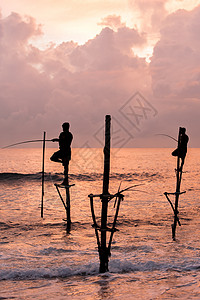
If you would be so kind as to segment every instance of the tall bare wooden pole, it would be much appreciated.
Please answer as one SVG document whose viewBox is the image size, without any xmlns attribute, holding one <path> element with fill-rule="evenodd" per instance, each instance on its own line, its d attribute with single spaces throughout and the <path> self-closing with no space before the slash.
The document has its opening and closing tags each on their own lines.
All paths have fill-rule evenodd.
<svg viewBox="0 0 200 300">
<path fill-rule="evenodd" d="M 67 184 L 68 186 L 64 189 L 66 189 L 66 211 L 67 227 L 67 232 L 70 232 L 71 226 L 71 215 L 70 210 L 71 212 L 70 201 L 70 196 L 69 185 L 69 181 L 67 179 Z"/>
<path fill-rule="evenodd" d="M 100 272 L 103 273 L 107 271 L 108 271 L 108 257 L 109 255 L 106 241 L 107 217 L 108 204 L 109 192 L 109 183 L 110 163 L 110 133 L 111 117 L 110 115 L 106 115 L 105 122 L 105 137 L 104 158 L 104 164 L 103 185 L 102 203 L 101 220 L 101 245 L 99 253 L 100 259 Z"/>
<path fill-rule="evenodd" d="M 43 207 L 44 191 L 44 169 L 45 153 L 45 146 L 46 136 L 46 132 L 44 132 L 43 137 L 43 148 L 42 163 L 42 192 L 41 207 L 41 216 L 43 219 Z"/>
<path fill-rule="evenodd" d="M 113 194 L 109 194 L 109 185 L 110 163 L 110 150 L 111 136 L 110 132 L 111 124 L 111 116 L 107 115 L 105 119 L 105 137 L 104 158 L 104 162 L 103 185 L 103 190 L 102 194 L 97 194 L 95 195 L 91 193 L 87 196 L 90 198 L 90 205 L 93 222 L 92 226 L 95 230 L 99 255 L 100 263 L 100 267 L 99 269 L 100 273 L 104 273 L 108 271 L 108 266 L 109 258 L 111 255 L 111 246 L 114 232 L 118 231 L 116 228 L 117 219 L 119 211 L 120 204 L 124 197 L 123 192 L 138 185 L 133 186 L 120 190 L 120 185 L 117 193 Z M 115 214 L 112 225 L 108 227 L 107 221 L 108 211 L 108 204 L 112 199 L 116 199 L 115 200 L 114 208 L 116 203 L 117 203 L 116 213 Z M 102 205 L 101 212 L 101 225 L 99 226 L 96 220 L 94 206 L 94 198 L 100 197 Z"/>
<path fill-rule="evenodd" d="M 180 188 L 181 180 L 182 170 L 180 168 L 180 159 L 179 152 L 177 158 L 177 162 L 176 179 L 177 179 L 176 184 L 175 202 L 174 215 L 174 223 L 172 225 L 172 238 L 175 239 L 176 228 L 178 219 L 178 203 L 180 192 Z M 179 128 L 178 143 L 178 149 L 180 149 L 180 142 L 181 132 L 181 128 Z"/>
</svg>

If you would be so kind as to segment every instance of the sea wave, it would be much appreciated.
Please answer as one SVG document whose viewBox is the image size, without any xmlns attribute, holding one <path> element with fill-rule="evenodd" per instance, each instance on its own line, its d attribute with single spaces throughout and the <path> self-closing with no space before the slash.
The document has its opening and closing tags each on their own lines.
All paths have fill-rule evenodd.
<svg viewBox="0 0 200 300">
<path fill-rule="evenodd" d="M 147 180 L 151 181 L 155 179 L 161 179 L 162 175 L 158 172 L 154 173 L 147 172 L 135 173 L 137 172 L 132 173 L 128 172 L 130 173 L 111 173 L 110 175 L 110 179 L 123 180 L 123 181 L 142 180 Z M 40 172 L 31 174 L 17 173 L 12 173 L 7 172 L 3 173 L 0 173 L 0 182 L 11 181 L 17 181 L 21 180 L 26 181 L 40 181 L 42 177 L 42 173 Z M 101 173 L 86 173 L 84 174 L 69 174 L 69 178 L 72 180 L 87 181 L 91 181 L 102 180 L 103 176 Z M 45 173 L 44 176 L 45 181 L 58 181 L 63 180 L 63 174 L 61 173 Z"/>
<path fill-rule="evenodd" d="M 99 275 L 99 262 L 95 261 L 84 265 L 72 266 L 68 267 L 63 265 L 59 267 L 45 268 L 15 268 L 4 270 L 0 270 L 0 280 L 29 280 L 47 278 L 45 279 L 62 278 L 66 278 L 74 276 L 84 276 Z M 161 261 L 159 262 L 151 260 L 147 261 L 138 261 L 134 263 L 128 260 L 124 259 L 112 259 L 109 264 L 109 272 L 105 272 L 108 276 L 112 274 L 125 274 L 132 273 L 137 274 L 137 272 L 152 272 L 154 271 L 165 272 L 169 271 L 174 272 L 194 271 L 200 269 L 200 264 L 193 260 L 185 262 L 184 261 L 177 263 L 172 262 L 168 261 Z"/>
</svg>

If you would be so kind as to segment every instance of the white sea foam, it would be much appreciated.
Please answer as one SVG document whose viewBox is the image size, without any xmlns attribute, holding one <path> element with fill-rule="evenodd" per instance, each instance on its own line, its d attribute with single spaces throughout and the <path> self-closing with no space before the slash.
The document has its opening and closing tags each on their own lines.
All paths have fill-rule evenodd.
<svg viewBox="0 0 200 300">
<path fill-rule="evenodd" d="M 22 268 L 17 269 L 15 268 L 8 270 L 0 269 L 0 280 L 27 280 L 47 278 L 67 278 L 75 276 L 86 276 L 95 275 L 99 274 L 99 262 L 97 261 L 91 263 L 80 265 L 68 267 L 64 266 L 48 268 L 47 267 L 43 268 L 32 269 Z M 136 274 L 139 272 L 151 272 L 155 271 L 164 272 L 171 270 L 178 272 L 182 272 L 196 270 L 200 269 L 200 262 L 197 260 L 187 261 L 185 264 L 183 260 L 181 263 L 165 262 L 157 262 L 153 261 L 139 262 L 132 262 L 126 259 L 111 259 L 109 263 L 109 270 L 108 274 L 119 274 L 132 273 Z"/>
</svg>

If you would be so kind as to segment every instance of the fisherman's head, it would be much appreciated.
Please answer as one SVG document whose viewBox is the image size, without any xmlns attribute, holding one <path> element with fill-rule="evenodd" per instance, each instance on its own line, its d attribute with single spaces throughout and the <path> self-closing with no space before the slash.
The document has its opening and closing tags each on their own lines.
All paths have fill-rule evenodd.
<svg viewBox="0 0 200 300">
<path fill-rule="evenodd" d="M 71 125 L 67 122 L 66 122 L 62 124 L 63 131 L 68 131 L 70 126 Z"/>
<path fill-rule="evenodd" d="M 186 128 L 181 127 L 180 131 L 181 131 L 182 134 L 185 134 L 186 130 Z"/>
</svg>

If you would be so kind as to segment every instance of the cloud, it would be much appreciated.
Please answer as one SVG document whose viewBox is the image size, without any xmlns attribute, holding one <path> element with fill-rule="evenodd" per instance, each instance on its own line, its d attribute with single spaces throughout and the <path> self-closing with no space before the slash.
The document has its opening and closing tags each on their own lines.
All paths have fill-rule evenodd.
<svg viewBox="0 0 200 300">
<path fill-rule="evenodd" d="M 16 13 L 13 13 L 6 18 L 1 20 L 1 46 L 5 46 L 5 47 L 10 45 L 12 47 L 21 47 L 25 45 L 30 38 L 31 37 L 41 35 L 41 29 L 40 25 L 36 25 L 35 19 L 31 17 L 27 17 L 24 21 L 20 16 L 20 15 Z"/>
<path fill-rule="evenodd" d="M 147 32 L 158 31 L 160 25 L 162 21 L 167 15 L 167 11 L 165 7 L 165 4 L 169 1 L 167 0 L 129 0 L 129 4 L 132 9 L 137 9 L 138 12 L 140 16 L 140 26 L 143 31 Z"/>
<path fill-rule="evenodd" d="M 97 24 L 101 19 L 104 16 L 112 14 L 122 14 L 125 20 L 127 20 L 126 4 L 120 0 L 109 0 L 105 1 L 99 0 L 84 0 L 86 1 L 78 0 L 56 0 L 58 1 L 50 0 L 46 1 L 46 0 L 37 1 L 37 5 L 34 0 L 11 0 L 1 1 L 2 12 L 5 17 L 12 11 L 14 11 L 24 15 L 31 15 L 36 18 L 38 22 L 42 24 L 45 34 L 41 40 L 37 40 L 37 44 L 44 48 L 49 41 L 53 41 L 58 44 L 63 42 L 65 40 L 69 41 L 72 40 L 77 41 L 82 44 L 86 42 L 89 38 L 94 37 L 101 29 Z"/>
<path fill-rule="evenodd" d="M 72 42 L 64 41 L 59 45 L 51 44 L 45 51 L 31 45 L 32 38 L 42 35 L 41 26 L 31 17 L 23 18 L 18 14 L 14 13 L 5 18 L 1 17 L 0 22 L 0 87 L 1 91 L 0 98 L 1 109 L 0 116 L 1 144 L 4 145 L 26 139 L 39 138 L 45 129 L 49 138 L 57 136 L 64 121 L 69 121 L 74 137 L 73 146 L 81 146 L 93 137 L 93 134 L 102 126 L 105 114 L 111 114 L 122 122 L 119 109 L 134 92 L 140 91 L 143 95 L 158 111 L 157 117 L 146 121 L 137 136 L 128 146 L 159 146 L 155 139 L 146 139 L 154 133 L 165 133 L 173 135 L 179 126 L 186 126 L 193 135 L 194 146 L 198 146 L 198 134 L 196 130 L 199 126 L 200 94 L 200 53 L 199 49 L 200 43 L 199 34 L 200 6 L 191 11 L 180 10 L 168 16 L 162 23 L 159 42 L 156 44 L 150 66 L 144 59 L 137 56 L 133 49 L 143 47 L 147 42 L 144 35 L 135 28 L 128 28 L 117 15 L 110 15 L 102 19 L 103 28 L 100 33 L 82 45 Z M 123 124 L 135 136 L 134 129 L 127 125 L 128 121 L 124 119 Z M 156 1 L 157 5 L 162 9 L 163 2 Z M 99 144 L 91 143 L 91 146 L 100 146 Z"/>
<path fill-rule="evenodd" d="M 156 102 L 160 102 L 161 108 L 160 114 L 167 117 L 169 122 L 162 124 L 162 128 L 167 125 L 168 129 L 174 126 L 187 126 L 191 132 L 196 132 L 196 128 L 199 127 L 199 117 L 197 113 L 200 109 L 200 39 L 198 34 L 200 23 L 200 6 L 191 11 L 180 10 L 168 16 L 162 26 L 160 41 L 156 44 L 150 66 L 150 70 L 152 75 L 152 88 Z M 194 145 L 199 145 L 198 139 L 198 135 L 193 140 Z"/>
<path fill-rule="evenodd" d="M 81 66 L 81 68 L 93 69 L 98 70 L 100 69 L 105 70 L 112 70 L 123 69 L 129 67 L 135 67 L 143 61 L 134 56 L 132 49 L 133 45 L 142 44 L 146 41 L 139 34 L 135 29 L 131 29 L 126 27 L 119 28 L 117 32 L 107 27 L 102 30 L 100 34 L 96 36 L 94 40 L 89 40 L 85 45 L 77 47 L 75 51 L 70 55 L 72 64 L 74 65 Z"/>
<path fill-rule="evenodd" d="M 145 39 L 136 30 L 124 26 L 115 31 L 110 28 L 106 27 L 96 36 L 83 45 L 79 45 L 73 42 L 64 42 L 57 46 L 53 44 L 43 51 L 31 45 L 30 40 L 35 36 L 42 34 L 41 27 L 37 25 L 33 18 L 23 18 L 18 14 L 14 13 L 9 16 L 0 20 L 0 60 L 3 61 L 0 72 L 0 83 L 1 93 L 0 97 L 1 109 L 0 117 L 1 139 L 2 146 L 20 140 L 40 137 L 44 129 L 48 132 L 49 137 L 57 136 L 64 121 L 69 121 L 75 135 L 74 146 L 81 146 L 95 131 L 102 123 L 106 114 L 116 112 L 131 93 L 139 89 L 146 89 L 147 82 L 149 82 L 148 66 L 144 59 L 137 57 L 132 50 L 133 45 L 141 45 L 145 43 Z"/>
<path fill-rule="evenodd" d="M 103 18 L 102 18 L 101 22 L 98 23 L 98 25 L 105 27 L 109 27 L 114 30 L 115 29 L 117 29 L 121 27 L 124 27 L 126 24 L 121 21 L 121 16 L 113 15 L 109 15 L 107 16 Z"/>
<path fill-rule="evenodd" d="M 160 97 L 164 90 L 164 96 L 174 96 L 183 98 L 199 98 L 200 74 L 200 51 L 199 53 L 200 45 L 200 39 L 198 33 L 200 22 L 200 6 L 191 12 L 181 10 L 168 16 L 165 21 L 161 30 L 161 38 L 155 47 L 151 65 L 153 84 L 154 94 Z"/>
</svg>

